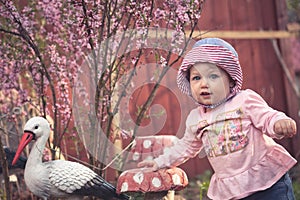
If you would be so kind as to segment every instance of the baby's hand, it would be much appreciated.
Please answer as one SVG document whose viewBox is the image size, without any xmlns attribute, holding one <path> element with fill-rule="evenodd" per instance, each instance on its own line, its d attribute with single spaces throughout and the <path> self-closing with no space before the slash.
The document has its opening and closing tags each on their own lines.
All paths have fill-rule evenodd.
<svg viewBox="0 0 300 200">
<path fill-rule="evenodd" d="M 274 132 L 278 135 L 286 136 L 291 137 L 295 135 L 297 131 L 296 124 L 294 120 L 288 119 L 281 119 L 283 120 L 278 120 L 274 125 Z"/>
<path fill-rule="evenodd" d="M 156 171 L 158 170 L 158 166 L 156 162 L 152 160 L 146 160 L 139 162 L 137 166 L 141 168 L 142 167 L 148 168 L 144 170 L 149 171 Z"/>
</svg>

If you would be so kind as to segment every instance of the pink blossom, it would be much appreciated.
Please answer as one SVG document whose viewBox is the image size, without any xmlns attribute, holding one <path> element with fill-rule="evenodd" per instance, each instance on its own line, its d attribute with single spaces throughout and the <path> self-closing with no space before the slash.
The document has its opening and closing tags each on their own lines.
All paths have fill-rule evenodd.
<svg viewBox="0 0 300 200">
<path fill-rule="evenodd" d="M 203 1 L 195 0 L 192 4 L 182 0 L 164 1 L 162 6 L 155 1 L 153 6 L 150 1 L 113 1 L 111 6 L 105 5 L 105 1 L 98 0 L 92 1 L 67 1 L 59 0 L 53 1 L 47 0 L 31 1 L 26 5 L 19 6 L 14 4 L 15 1 L 4 1 L 0 6 L 0 28 L 7 32 L 1 32 L 0 61 L 0 114 L 8 114 L 15 106 L 25 108 L 30 105 L 38 110 L 40 115 L 56 113 L 57 126 L 64 130 L 73 114 L 72 100 L 75 95 L 85 108 L 95 101 L 90 93 L 91 87 L 97 84 L 101 85 L 100 76 L 104 83 L 101 88 L 101 96 L 98 103 L 99 107 L 99 122 L 107 123 L 109 109 L 112 105 L 111 96 L 115 88 L 111 88 L 112 74 L 120 78 L 123 74 L 134 66 L 139 59 L 132 50 L 142 50 L 153 42 L 148 35 L 149 27 L 160 26 L 173 33 L 169 47 L 171 52 L 177 53 L 181 50 L 180 46 L 185 42 L 183 29 L 191 27 L 201 15 L 200 5 Z M 129 30 L 135 30 L 137 34 L 132 37 L 122 38 L 122 33 Z M 167 67 L 166 57 L 158 56 L 157 64 Z M 83 64 L 84 60 L 89 67 L 98 69 L 93 73 L 87 70 Z M 80 76 L 89 73 L 89 80 L 80 80 Z M 156 55 L 157 50 L 153 49 L 151 56 Z M 133 87 L 135 83 L 131 82 L 128 87 Z M 55 133 L 61 136 L 65 133 Z M 9 116 L 19 117 L 15 114 Z M 118 66 L 117 70 L 112 67 Z M 107 46 L 103 45 L 109 41 Z M 120 46 L 125 49 L 120 50 Z M 92 82 L 96 79 L 96 83 Z"/>
</svg>

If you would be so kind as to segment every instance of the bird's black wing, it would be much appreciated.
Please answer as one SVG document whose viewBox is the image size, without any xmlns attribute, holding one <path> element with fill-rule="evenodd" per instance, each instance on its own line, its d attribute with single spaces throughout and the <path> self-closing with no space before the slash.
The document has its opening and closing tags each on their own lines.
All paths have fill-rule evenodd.
<svg viewBox="0 0 300 200">
<path fill-rule="evenodd" d="M 76 194 L 85 195 L 92 194 L 103 199 L 108 200 L 115 199 L 126 200 L 130 199 L 128 198 L 130 197 L 124 194 L 117 194 L 116 192 L 116 188 L 112 185 L 103 179 L 101 176 L 98 175 L 86 183 L 83 187 L 73 192 Z"/>
<path fill-rule="evenodd" d="M 8 168 L 11 169 L 16 168 L 25 169 L 26 161 L 27 163 L 27 158 L 23 156 L 20 156 L 19 159 L 18 159 L 16 164 L 12 166 L 12 162 L 16 152 L 15 152 L 11 150 L 7 147 L 4 147 L 5 154 L 7 159 L 8 164 Z"/>
</svg>

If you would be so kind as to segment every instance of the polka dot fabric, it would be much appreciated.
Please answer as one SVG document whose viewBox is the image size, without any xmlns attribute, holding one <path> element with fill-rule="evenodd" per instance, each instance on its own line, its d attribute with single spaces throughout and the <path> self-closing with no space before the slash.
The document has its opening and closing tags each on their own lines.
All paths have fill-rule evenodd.
<svg viewBox="0 0 300 200">
<path fill-rule="evenodd" d="M 137 163 L 141 162 L 143 160 L 151 160 L 157 157 L 163 153 L 164 151 L 168 151 L 169 147 L 176 143 L 179 139 L 175 136 L 171 135 L 162 135 L 158 136 L 153 136 L 137 137 L 135 140 L 130 152 L 129 153 L 127 161 L 124 167 L 125 169 L 129 169 L 136 168 Z"/>
<path fill-rule="evenodd" d="M 155 192 L 173 190 L 180 190 L 184 188 L 188 184 L 188 180 L 185 172 L 181 169 L 177 167 L 173 168 L 165 169 L 161 169 L 155 172 L 149 172 L 142 169 L 144 168 L 137 168 L 136 164 L 143 160 L 148 159 L 154 159 L 165 151 L 168 151 L 169 147 L 175 144 L 179 139 L 175 136 L 167 135 L 165 136 L 159 136 L 137 137 L 135 140 L 133 147 L 130 152 L 126 168 L 130 168 L 122 173 L 118 179 L 117 190 L 118 193 L 139 191 L 142 192 Z"/>
<path fill-rule="evenodd" d="M 118 193 L 139 191 L 142 192 L 155 192 L 173 190 L 180 190 L 187 186 L 188 180 L 186 174 L 182 169 L 178 168 L 161 169 L 155 172 L 146 172 L 140 168 L 128 170 L 121 174 L 118 181 L 117 190 Z"/>
</svg>

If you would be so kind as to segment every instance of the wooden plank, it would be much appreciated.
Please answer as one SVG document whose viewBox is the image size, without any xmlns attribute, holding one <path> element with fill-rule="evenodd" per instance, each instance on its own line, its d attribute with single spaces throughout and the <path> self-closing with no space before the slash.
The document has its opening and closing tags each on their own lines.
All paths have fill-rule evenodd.
<svg viewBox="0 0 300 200">
<path fill-rule="evenodd" d="M 260 80 L 257 80 L 258 78 L 257 74 L 259 70 L 259 66 L 256 64 L 257 55 L 261 55 L 257 52 L 261 50 L 252 51 L 253 49 L 259 41 L 258 40 L 252 41 L 254 40 L 239 40 L 235 38 L 223 38 L 232 44 L 237 51 L 239 55 L 240 61 L 243 71 L 243 88 L 257 88 L 257 85 L 259 85 Z M 232 25 L 230 29 L 216 30 L 214 31 L 232 30 L 236 31 L 253 30 L 258 30 L 262 27 L 259 23 L 262 21 L 254 19 L 259 17 L 257 13 L 257 9 L 255 9 L 255 1 L 239 0 L 230 0 L 231 19 L 230 20 Z M 248 56 L 242 56 L 246 54 Z"/>
<path fill-rule="evenodd" d="M 251 27 L 252 24 L 256 24 L 257 22 L 255 21 L 251 22 L 251 17 L 249 17 L 249 11 L 254 3 L 254 2 L 249 1 L 245 0 L 232 0 L 229 2 L 229 6 L 230 18 L 231 28 L 229 29 L 224 28 L 221 30 L 233 30 L 237 31 L 246 30 L 254 30 L 257 28 L 255 27 Z"/>
<path fill-rule="evenodd" d="M 246 65 L 242 65 L 244 66 L 243 70 L 245 75 L 244 82 L 248 84 L 247 86 L 245 83 L 245 88 L 250 88 L 255 89 L 255 91 L 262 95 L 263 94 L 262 90 L 266 84 L 264 77 L 263 69 L 264 65 L 262 63 L 266 61 L 266 59 L 262 60 L 264 52 L 264 48 L 262 44 L 265 41 L 253 40 L 245 40 L 244 39 L 245 43 L 242 50 L 243 55 L 240 55 L 241 62 L 245 62 L 246 59 Z M 248 25 L 248 29 L 242 29 L 245 30 L 262 30 L 265 28 L 262 22 L 263 22 L 264 15 L 261 15 L 261 9 L 259 6 L 259 1 L 254 1 L 250 2 L 248 1 L 247 9 L 247 13 L 248 21 L 246 22 Z M 277 30 L 274 28 L 270 30 Z M 265 94 L 264 97 L 265 99 Z"/>
<path fill-rule="evenodd" d="M 259 27 L 263 27 L 264 30 L 286 30 L 283 28 L 278 28 L 277 22 L 276 19 L 276 2 L 275 4 L 274 0 L 264 0 L 262 1 L 257 1 L 255 2 L 256 6 L 256 8 L 258 11 L 259 9 L 258 14 L 260 18 L 256 18 L 256 20 L 260 20 L 261 22 L 261 26 Z M 266 9 L 267 7 L 269 11 L 267 12 L 266 13 Z"/>
<path fill-rule="evenodd" d="M 221 38 L 234 39 L 276 39 L 289 38 L 296 37 L 300 36 L 300 31 L 291 32 L 289 31 L 234 31 L 230 30 L 214 31 L 207 31 L 203 30 L 205 31 L 194 31 L 193 36 L 195 38 L 217 37 Z"/>
<path fill-rule="evenodd" d="M 298 127 L 300 126 L 299 121 L 300 121 L 299 116 L 299 99 L 293 90 L 290 86 L 286 77 L 287 76 L 283 76 L 285 84 L 285 93 L 284 98 L 285 96 L 287 107 L 286 105 L 287 114 L 291 117 L 296 121 Z M 291 24 L 287 25 L 288 21 L 287 8 L 286 2 L 281 0 L 275 0 L 276 4 L 276 9 L 277 16 L 276 16 L 278 27 L 279 29 L 283 29 L 287 26 L 287 30 L 300 30 L 299 25 L 298 27 Z M 300 157 L 300 149 L 299 145 L 300 141 L 300 137 L 294 137 L 290 139 L 286 139 L 278 141 L 281 145 L 282 144 L 298 161 Z M 293 64 L 291 60 L 292 50 L 291 46 L 294 45 L 292 40 L 280 40 L 279 43 L 280 49 L 284 60 L 291 70 L 293 68 Z M 299 129 L 298 132 L 299 135 Z"/>
<path fill-rule="evenodd" d="M 216 31 L 204 30 L 202 31 L 194 31 L 192 36 L 195 40 L 196 39 L 211 37 L 217 37 L 225 39 L 278 39 L 291 38 L 295 38 L 300 36 L 300 30 L 294 31 L 279 31 L 281 30 L 275 31 L 255 31 L 247 30 L 243 31 L 243 30 L 238 31 L 232 30 L 224 30 Z M 160 36 L 159 34 L 163 34 L 161 33 L 157 33 L 157 31 L 153 30 L 149 30 L 148 36 L 156 38 Z M 172 32 L 168 30 L 167 36 L 168 38 L 172 38 Z M 190 36 L 190 31 L 186 31 L 186 36 Z M 165 34 L 165 32 L 162 33 Z"/>
<path fill-rule="evenodd" d="M 231 19 L 230 21 L 231 12 L 228 5 L 229 5 L 230 1 L 231 0 L 208 0 L 210 1 L 205 1 L 200 20 L 199 19 L 198 27 L 205 30 L 223 29 L 227 30 L 226 29 L 230 30 L 231 28 Z M 216 13 L 220 13 L 221 14 L 216 14 Z"/>
</svg>

